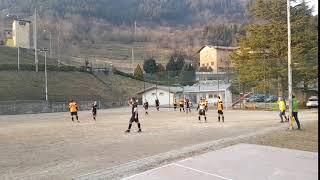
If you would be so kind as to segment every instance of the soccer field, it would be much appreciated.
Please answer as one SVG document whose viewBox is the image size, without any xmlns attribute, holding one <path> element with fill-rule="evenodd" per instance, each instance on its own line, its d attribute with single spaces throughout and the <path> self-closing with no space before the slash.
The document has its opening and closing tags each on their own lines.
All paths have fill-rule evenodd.
<svg viewBox="0 0 320 180">
<path fill-rule="evenodd" d="M 243 111 L 233 110 L 225 111 L 225 123 L 217 123 L 217 113 L 212 110 L 207 113 L 208 123 L 199 123 L 195 110 L 190 114 L 182 113 L 166 109 L 162 109 L 158 112 L 151 108 L 148 116 L 144 116 L 144 112 L 141 107 L 139 113 L 143 133 L 136 133 L 137 127 L 135 123 L 130 134 L 125 134 L 130 116 L 130 108 L 99 110 L 96 123 L 92 119 L 91 112 L 87 111 L 78 112 L 80 123 L 72 123 L 69 113 L 32 114 L 24 115 L 0 116 L 0 179 L 70 179 L 88 173 L 151 156 L 193 145 L 226 138 L 230 138 L 249 133 L 257 132 L 269 127 L 281 127 L 285 129 L 285 125 L 279 123 L 278 111 Z M 313 111 L 302 111 L 299 115 L 302 122 L 317 120 L 317 113 Z"/>
</svg>

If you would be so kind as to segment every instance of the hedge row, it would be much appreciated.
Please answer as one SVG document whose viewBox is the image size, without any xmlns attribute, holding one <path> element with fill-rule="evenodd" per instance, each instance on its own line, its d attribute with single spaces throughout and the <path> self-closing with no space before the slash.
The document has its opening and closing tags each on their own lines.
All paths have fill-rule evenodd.
<svg viewBox="0 0 320 180">
<path fill-rule="evenodd" d="M 113 73 L 119 75 L 133 79 L 140 81 L 143 81 L 148 83 L 155 84 L 159 85 L 168 86 L 169 83 L 171 87 L 172 86 L 177 86 L 175 82 L 175 85 L 172 84 L 172 82 L 164 81 L 159 81 L 147 79 L 143 79 L 137 78 L 130 74 L 128 74 L 124 72 L 120 71 L 115 68 L 113 69 Z M 193 82 L 189 82 L 192 83 L 198 83 L 195 81 Z"/>
</svg>

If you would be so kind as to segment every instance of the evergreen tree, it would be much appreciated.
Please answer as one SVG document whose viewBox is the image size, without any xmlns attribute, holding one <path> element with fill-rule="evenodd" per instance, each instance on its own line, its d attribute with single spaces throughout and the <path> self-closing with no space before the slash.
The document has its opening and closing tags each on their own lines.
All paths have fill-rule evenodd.
<svg viewBox="0 0 320 180">
<path fill-rule="evenodd" d="M 286 1 L 272 0 L 257 0 L 249 10 L 258 23 L 248 25 L 246 28 L 247 31 L 246 36 L 240 39 L 240 49 L 232 55 L 232 59 L 239 74 L 238 83 L 241 83 L 246 91 L 253 87 L 261 91 L 268 88 L 270 84 L 266 82 L 266 79 L 278 86 L 278 95 L 283 95 L 283 91 L 287 85 L 287 26 Z M 311 10 L 307 7 L 305 2 L 302 2 L 295 7 L 291 7 L 292 49 L 292 61 L 300 66 L 293 69 L 293 78 L 296 85 L 298 81 L 312 82 L 307 76 L 314 80 L 316 74 L 312 67 L 317 67 L 317 56 L 314 52 L 318 50 L 317 43 L 318 34 L 315 26 L 312 22 Z"/>
<path fill-rule="evenodd" d="M 180 74 L 179 79 L 181 84 L 184 85 L 193 85 L 195 80 L 195 69 L 193 65 L 188 63 L 187 65 L 186 63 L 183 69 Z"/>
<path fill-rule="evenodd" d="M 134 77 L 138 79 L 143 79 L 143 72 L 139 64 L 138 64 L 134 71 Z"/>
<path fill-rule="evenodd" d="M 152 58 L 145 60 L 143 66 L 144 71 L 147 73 L 153 74 L 157 72 L 157 66 L 156 61 Z"/>
<path fill-rule="evenodd" d="M 174 52 L 170 57 L 170 58 L 166 66 L 166 69 L 171 77 L 178 76 L 180 73 L 183 67 L 184 67 L 185 61 L 184 55 L 180 53 Z"/>
</svg>

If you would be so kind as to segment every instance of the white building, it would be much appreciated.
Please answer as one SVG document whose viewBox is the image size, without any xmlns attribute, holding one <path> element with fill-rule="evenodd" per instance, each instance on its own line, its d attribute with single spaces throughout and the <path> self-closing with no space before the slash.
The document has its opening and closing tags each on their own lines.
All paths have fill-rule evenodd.
<svg viewBox="0 0 320 180">
<path fill-rule="evenodd" d="M 155 106 L 155 101 L 158 97 L 160 104 L 160 106 L 169 106 L 169 102 L 172 106 L 173 102 L 173 100 L 177 95 L 182 93 L 182 88 L 180 87 L 173 87 L 157 86 L 154 86 L 147 88 L 144 90 L 139 91 L 137 94 L 142 95 L 142 103 L 143 103 L 147 100 L 150 106 Z"/>
<path fill-rule="evenodd" d="M 184 89 L 184 96 L 189 99 L 194 103 L 195 103 L 199 102 L 201 98 L 206 98 L 211 106 L 215 105 L 216 104 L 218 100 L 218 95 L 224 103 L 226 107 L 231 107 L 232 105 L 232 93 L 230 88 L 232 84 L 227 84 L 223 83 L 219 84 L 203 84 L 199 83 L 201 84 L 196 84 L 192 86 L 185 86 Z"/>
<path fill-rule="evenodd" d="M 232 106 L 232 94 L 230 89 L 231 85 L 222 83 L 224 84 L 198 84 L 191 86 L 172 87 L 160 86 L 154 86 L 138 92 L 137 94 L 142 95 L 142 99 L 143 103 L 147 100 L 150 106 L 154 106 L 156 98 L 158 98 L 161 106 L 169 106 L 173 106 L 173 99 L 176 98 L 177 102 L 181 99 L 188 98 L 193 104 L 197 104 L 202 97 L 208 99 L 209 105 L 214 106 L 218 99 L 219 95 L 227 108 Z"/>
<path fill-rule="evenodd" d="M 13 43 L 14 47 L 19 47 L 17 46 L 24 48 L 30 49 L 30 21 L 20 20 L 14 20 L 13 24 L 12 25 L 12 33 Z"/>
</svg>

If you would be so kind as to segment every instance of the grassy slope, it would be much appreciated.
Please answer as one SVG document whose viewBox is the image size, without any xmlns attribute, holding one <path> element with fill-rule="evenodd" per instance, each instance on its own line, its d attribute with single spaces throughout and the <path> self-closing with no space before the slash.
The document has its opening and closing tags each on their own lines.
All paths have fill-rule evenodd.
<svg viewBox="0 0 320 180">
<path fill-rule="evenodd" d="M 96 99 L 93 97 L 100 97 L 109 101 L 116 101 L 123 100 L 131 96 L 141 88 L 143 88 L 143 82 L 138 81 L 115 75 L 110 76 L 100 75 L 98 76 L 105 82 L 103 83 L 90 74 L 78 72 L 48 72 L 48 92 L 49 100 L 58 101 L 64 101 L 73 98 L 80 100 L 89 100 Z M 9 71 L 0 71 L 0 97 L 1 101 L 8 100 L 44 100 L 44 73 L 39 71 L 39 73 L 23 71 L 19 72 Z"/>
<path fill-rule="evenodd" d="M 134 68 L 138 64 L 142 65 L 145 60 L 151 57 L 155 58 L 159 64 L 160 63 L 165 64 L 169 60 L 169 56 L 172 50 L 166 49 L 156 49 L 150 50 L 148 47 L 148 43 L 139 43 L 139 42 L 132 44 L 127 44 L 116 42 L 107 42 L 104 44 L 82 44 L 80 47 L 80 53 L 82 58 L 77 58 L 73 57 L 73 63 L 75 64 L 84 63 L 84 58 L 82 57 L 89 56 L 89 61 L 96 65 L 102 65 L 112 63 L 114 66 L 124 68 L 131 68 L 132 59 L 132 55 L 131 48 L 135 49 L 134 50 Z"/>
<path fill-rule="evenodd" d="M 108 85 L 110 85 L 109 86 L 115 94 L 119 94 L 120 98 L 122 96 L 128 96 L 126 97 L 135 96 L 135 93 L 143 89 L 145 84 L 145 87 L 149 87 L 153 84 L 146 83 L 144 84 L 143 82 L 135 80 L 129 78 L 116 75 L 112 76 L 110 76 L 98 75 L 99 80 L 100 79 Z"/>
<path fill-rule="evenodd" d="M 0 46 L 0 64 L 16 64 L 17 62 L 17 49 L 3 46 Z M 20 63 L 23 64 L 34 64 L 34 55 L 27 53 L 25 49 L 20 49 Z M 42 53 L 38 55 L 39 64 L 44 64 L 44 56 L 41 55 Z M 57 64 L 57 62 L 55 59 L 51 59 L 47 57 L 47 63 L 50 64 Z"/>
</svg>

